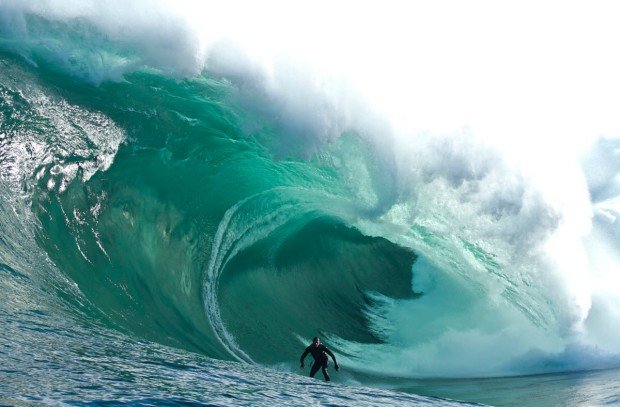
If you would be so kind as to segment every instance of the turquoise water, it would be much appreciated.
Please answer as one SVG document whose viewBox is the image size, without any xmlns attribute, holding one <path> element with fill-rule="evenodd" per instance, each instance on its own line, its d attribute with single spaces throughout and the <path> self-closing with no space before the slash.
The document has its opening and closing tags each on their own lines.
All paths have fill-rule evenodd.
<svg viewBox="0 0 620 407">
<path fill-rule="evenodd" d="M 120 84 L 86 86 L 54 73 L 36 71 L 11 56 L 2 56 L 3 149 L 2 266 L 3 379 L 0 392 L 3 401 L 10 404 L 94 402 L 254 404 L 289 403 L 440 403 L 432 399 L 378 390 L 321 385 L 302 376 L 286 373 L 304 348 L 298 337 L 331 330 L 361 340 L 377 340 L 364 326 L 364 289 L 402 297 L 414 295 L 408 285 L 412 253 L 379 238 L 364 237 L 335 216 L 354 204 L 329 194 L 340 187 L 336 174 L 318 162 L 310 164 L 312 172 L 302 173 L 303 166 L 294 160 L 273 161 L 254 138 L 242 138 L 234 111 L 223 108 L 226 84 L 204 78 L 184 84 L 152 74 L 136 74 Z M 358 255 L 368 258 L 352 275 L 314 278 L 335 264 L 346 269 L 359 261 Z M 209 275 L 212 259 L 227 263 L 225 276 Z M 206 117 L 198 124 L 176 113 L 176 108 L 188 114 L 193 107 Z M 376 281 L 378 267 L 390 270 L 389 280 Z M 246 359 L 252 367 L 213 359 Z M 330 213 L 321 211 L 321 201 L 330 200 Z M 350 373 L 344 373 L 338 382 L 355 381 Z M 218 292 L 205 295 L 215 278 Z M 108 139 L 97 139 L 102 128 L 109 130 Z M 217 300 L 217 314 L 204 304 Z M 150 98 L 161 98 L 154 111 Z M 115 154 L 110 165 L 106 155 Z M 190 101 L 197 92 L 205 95 Z"/>
<path fill-rule="evenodd" d="M 593 405 L 618 403 L 617 370 L 593 370 L 618 366 L 617 357 L 576 346 L 566 338 L 564 303 L 533 282 L 527 258 L 513 254 L 514 247 L 526 247 L 559 222 L 552 212 L 515 209 L 504 195 L 494 196 L 480 208 L 471 208 L 479 179 L 494 176 L 494 159 L 455 176 L 448 162 L 428 162 L 415 179 L 407 178 L 393 151 L 360 126 L 320 126 L 321 111 L 292 112 L 238 77 L 207 69 L 186 78 L 144 65 L 127 67 L 137 50 L 114 42 L 83 21 L 51 22 L 39 15 L 26 18 L 29 36 L 17 36 L 7 28 L 0 29 L 0 232 L 0 356 L 0 402 L 11 405 L 112 403 L 165 404 L 290 404 L 372 405 L 484 403 L 494 405 Z M 314 335 L 319 335 L 336 353 L 343 368 L 329 386 L 306 378 L 298 368 L 299 354 Z M 521 239 L 502 234 L 523 213 L 540 227 Z M 475 233 L 490 227 L 494 238 L 482 239 Z M 123 72 L 115 73 L 112 62 L 122 61 Z M 431 161 L 434 150 L 416 159 Z M 453 189 L 462 194 L 454 204 Z M 450 159 L 462 159 L 455 150 Z"/>
</svg>

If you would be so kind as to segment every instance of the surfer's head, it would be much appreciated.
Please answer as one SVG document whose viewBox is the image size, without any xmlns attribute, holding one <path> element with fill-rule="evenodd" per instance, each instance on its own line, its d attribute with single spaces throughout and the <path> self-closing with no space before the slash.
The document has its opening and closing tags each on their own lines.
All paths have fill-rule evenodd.
<svg viewBox="0 0 620 407">
<path fill-rule="evenodd" d="M 314 337 L 312 342 L 314 346 L 318 346 L 320 343 L 320 339 L 318 337 Z"/>
</svg>

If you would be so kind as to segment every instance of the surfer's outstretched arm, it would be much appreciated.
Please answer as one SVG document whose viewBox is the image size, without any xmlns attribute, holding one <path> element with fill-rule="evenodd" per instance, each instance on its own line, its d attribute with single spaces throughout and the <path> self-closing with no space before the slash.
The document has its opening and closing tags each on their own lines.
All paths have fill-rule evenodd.
<svg viewBox="0 0 620 407">
<path fill-rule="evenodd" d="M 336 360 L 335 356 L 329 349 L 325 347 L 325 351 L 332 359 L 334 363 L 335 369 L 338 370 L 339 368 L 339 366 Z"/>
<path fill-rule="evenodd" d="M 300 361 L 301 366 L 303 369 L 304 365 L 304 360 L 307 355 L 310 351 L 310 347 L 307 347 L 301 356 Z"/>
</svg>

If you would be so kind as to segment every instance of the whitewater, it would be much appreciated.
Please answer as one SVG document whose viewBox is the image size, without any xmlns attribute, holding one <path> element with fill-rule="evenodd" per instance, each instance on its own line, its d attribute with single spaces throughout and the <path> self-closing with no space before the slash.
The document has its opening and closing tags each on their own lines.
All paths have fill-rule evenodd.
<svg viewBox="0 0 620 407">
<path fill-rule="evenodd" d="M 397 2 L 387 5 L 270 2 L 226 4 L 158 1 L 0 0 L 0 405 L 140 404 L 279 405 L 614 405 L 620 401 L 620 117 L 619 6 L 612 2 L 523 2 L 516 6 L 481 0 L 467 5 L 450 2 Z M 327 385 L 299 369 L 299 355 L 316 335 L 337 355 L 341 368 Z"/>
</svg>

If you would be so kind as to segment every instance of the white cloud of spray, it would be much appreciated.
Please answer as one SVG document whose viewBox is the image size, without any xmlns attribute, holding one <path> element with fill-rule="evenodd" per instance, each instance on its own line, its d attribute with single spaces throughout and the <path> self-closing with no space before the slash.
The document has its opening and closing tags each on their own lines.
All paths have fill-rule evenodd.
<svg viewBox="0 0 620 407">
<path fill-rule="evenodd" d="M 147 66 L 180 77 L 205 70 L 228 78 L 239 90 L 239 99 L 250 109 L 277 118 L 276 125 L 289 139 L 277 144 L 296 153 L 312 153 L 352 126 L 369 139 L 387 163 L 382 170 L 388 197 L 370 219 L 360 219 L 358 226 L 370 233 L 386 235 L 425 254 L 426 261 L 442 270 L 437 278 L 457 281 L 491 300 L 468 302 L 471 312 L 496 313 L 479 324 L 462 315 L 470 325 L 454 329 L 456 313 L 440 319 L 446 328 L 420 342 L 419 321 L 405 318 L 423 306 L 446 297 L 441 290 L 414 305 L 400 304 L 389 314 L 392 322 L 409 326 L 390 340 L 402 344 L 393 354 L 421 363 L 421 354 L 431 354 L 435 369 L 442 362 L 445 371 L 466 372 L 471 363 L 449 362 L 446 350 L 489 342 L 474 356 L 495 345 L 507 357 L 482 371 L 497 372 L 520 354 L 564 355 L 572 349 L 597 349 L 596 361 L 607 352 L 620 352 L 620 259 L 618 136 L 620 132 L 620 59 L 616 56 L 620 45 L 620 5 L 611 1 L 516 2 L 477 1 L 395 2 L 380 6 L 320 1 L 307 4 L 276 1 L 249 3 L 236 1 L 217 4 L 182 1 L 28 1 L 0 0 L 3 47 L 19 51 L 27 58 L 50 63 L 93 82 L 121 79 L 124 73 Z M 493 277 L 472 248 L 492 254 L 501 269 Z M 425 245 L 416 229 L 443 237 L 444 252 Z M 433 374 L 430 367 L 400 373 Z M 498 345 L 513 342 L 512 352 Z M 459 259 L 445 259 L 442 253 L 451 253 Z"/>
<path fill-rule="evenodd" d="M 201 71 L 204 57 L 198 48 L 199 40 L 196 33 L 187 25 L 186 20 L 182 15 L 164 6 L 162 2 L 123 1 L 115 0 L 105 2 L 44 0 L 35 2 L 12 0 L 1 0 L 0 5 L 0 33 L 3 38 L 2 47 L 19 53 L 32 62 L 47 64 L 94 83 L 99 83 L 105 80 L 120 80 L 125 73 L 148 66 L 163 70 L 177 76 L 197 74 Z"/>
</svg>

